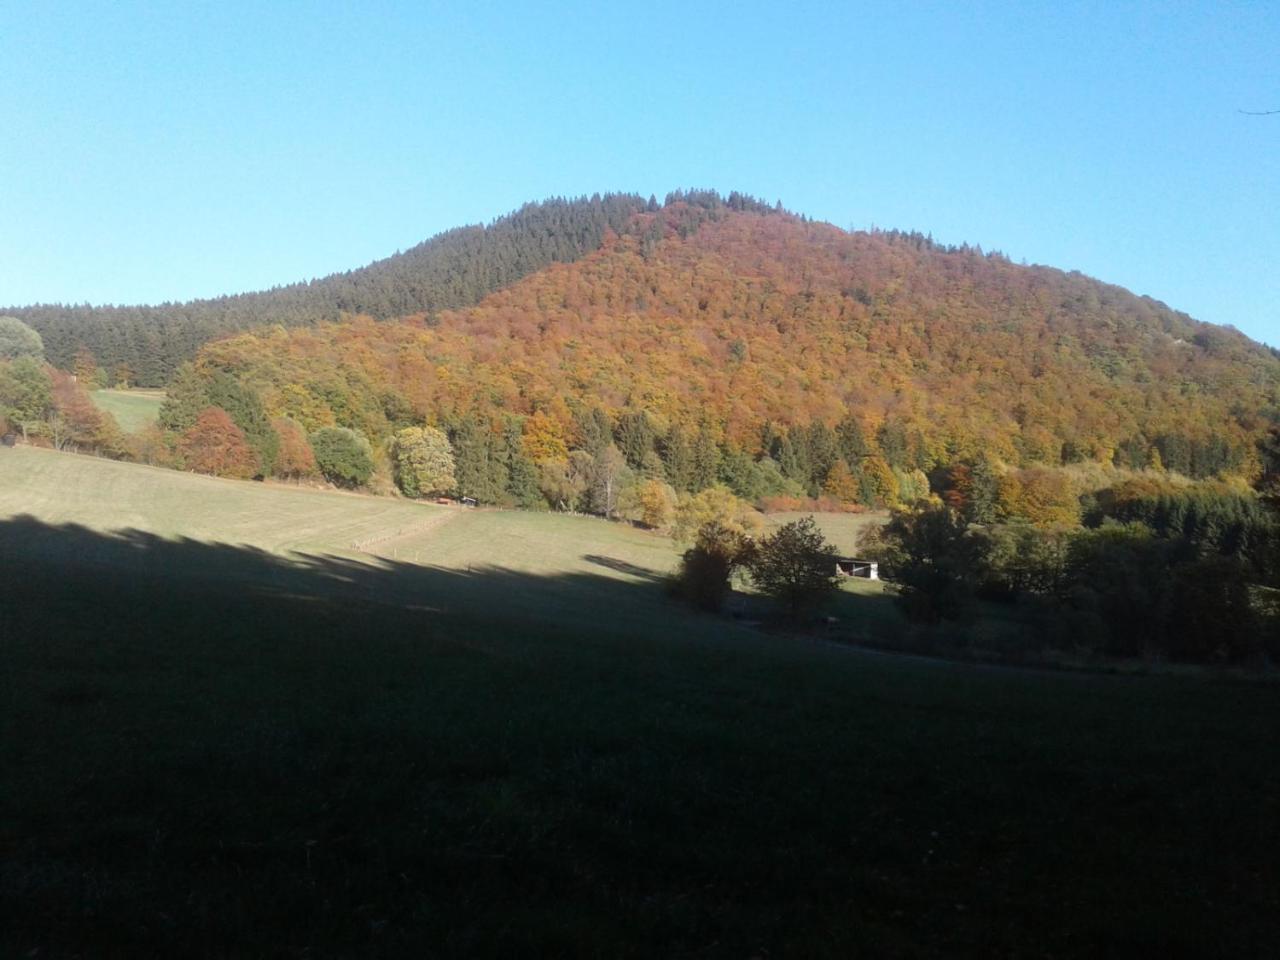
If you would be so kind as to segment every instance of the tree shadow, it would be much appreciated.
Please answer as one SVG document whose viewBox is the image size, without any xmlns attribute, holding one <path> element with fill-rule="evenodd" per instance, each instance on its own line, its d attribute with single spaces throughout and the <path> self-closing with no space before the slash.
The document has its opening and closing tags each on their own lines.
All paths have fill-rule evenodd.
<svg viewBox="0 0 1280 960">
<path fill-rule="evenodd" d="M 425 597 L 455 598 L 468 595 L 467 585 L 480 583 L 497 596 L 524 579 L 545 583 L 570 581 L 581 589 L 615 591 L 625 590 L 626 582 L 615 577 L 574 574 L 540 575 L 514 571 L 499 565 L 470 564 L 466 570 L 417 564 L 370 554 L 348 555 L 295 552 L 275 553 L 247 544 L 212 543 L 185 537 L 169 538 L 135 528 L 104 532 L 73 524 L 48 524 L 26 514 L 0 522 L 0 566 L 5 567 L 12 588 L 16 577 L 30 581 L 21 592 L 29 592 L 39 571 L 54 569 L 68 575 L 92 572 L 109 577 L 132 575 L 168 582 L 233 583 L 263 592 L 288 593 L 320 599 L 354 599 L 391 604 L 417 604 Z M 614 559 L 588 557 L 598 565 L 641 580 L 659 580 L 655 572 Z"/>
<path fill-rule="evenodd" d="M 656 583 L 661 582 L 665 579 L 654 571 L 620 559 L 601 555 L 588 554 L 581 557 L 586 562 L 639 579 Z"/>
</svg>

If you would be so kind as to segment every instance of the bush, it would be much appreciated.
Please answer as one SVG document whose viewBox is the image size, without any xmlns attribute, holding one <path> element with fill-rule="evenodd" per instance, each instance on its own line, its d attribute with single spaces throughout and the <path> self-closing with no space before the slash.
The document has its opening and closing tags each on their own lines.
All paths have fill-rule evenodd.
<svg viewBox="0 0 1280 960">
<path fill-rule="evenodd" d="M 364 485 L 372 475 L 374 469 L 369 441 L 361 434 L 348 428 L 328 427 L 316 431 L 310 438 L 317 466 L 324 477 L 336 485 L 350 488 Z"/>
<path fill-rule="evenodd" d="M 826 541 L 813 518 L 807 517 L 786 524 L 761 542 L 750 558 L 748 565 L 752 579 L 758 589 L 783 604 L 792 618 L 797 620 L 830 597 L 837 590 L 836 548 Z"/>
<path fill-rule="evenodd" d="M 654 478 L 641 481 L 627 488 L 622 495 L 622 509 L 628 517 L 653 530 L 660 530 L 669 527 L 674 519 L 678 498 L 676 492 L 669 484 Z"/>
<path fill-rule="evenodd" d="M 694 546 L 683 554 L 678 575 L 679 593 L 689 601 L 704 609 L 719 612 L 731 588 L 730 581 L 734 571 L 752 559 L 754 546 L 749 537 L 716 521 L 712 521 L 699 528 Z"/>
<path fill-rule="evenodd" d="M 696 494 L 682 496 L 675 515 L 674 539 L 678 542 L 689 542 L 696 538 L 698 531 L 707 524 L 715 522 L 738 533 L 750 536 L 759 531 L 763 525 L 760 514 L 748 504 L 737 497 L 726 487 L 717 484 Z"/>
</svg>

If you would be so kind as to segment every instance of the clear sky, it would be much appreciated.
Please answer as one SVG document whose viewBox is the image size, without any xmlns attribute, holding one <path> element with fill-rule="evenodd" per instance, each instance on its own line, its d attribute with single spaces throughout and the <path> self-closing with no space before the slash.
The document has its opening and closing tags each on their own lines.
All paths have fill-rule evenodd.
<svg viewBox="0 0 1280 960">
<path fill-rule="evenodd" d="M 680 186 L 744 190 L 846 228 L 899 227 L 1097 276 L 1280 346 L 1280 116 L 1244 116 L 1239 110 L 1280 109 L 1280 3 L 1021 4 L 605 3 L 68 3 L 0 0 L 0 302 L 153 302 L 256 289 L 362 265 L 451 226 L 490 219 L 528 200 L 612 190 L 659 194 Z"/>
</svg>

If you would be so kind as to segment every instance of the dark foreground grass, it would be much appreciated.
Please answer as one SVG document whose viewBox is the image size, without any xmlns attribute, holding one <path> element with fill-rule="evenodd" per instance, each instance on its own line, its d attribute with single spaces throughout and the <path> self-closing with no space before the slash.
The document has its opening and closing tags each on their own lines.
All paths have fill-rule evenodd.
<svg viewBox="0 0 1280 960">
<path fill-rule="evenodd" d="M 586 576 L 541 578 L 490 570 L 469 573 L 318 558 L 293 566 L 260 552 L 0 522 L 0 654 L 0 956 L 1005 956 L 1268 955 L 1280 936 L 1278 705 L 1274 687 L 1155 678 L 1106 678 L 922 664 L 753 634 L 671 607 L 657 583 Z"/>
</svg>

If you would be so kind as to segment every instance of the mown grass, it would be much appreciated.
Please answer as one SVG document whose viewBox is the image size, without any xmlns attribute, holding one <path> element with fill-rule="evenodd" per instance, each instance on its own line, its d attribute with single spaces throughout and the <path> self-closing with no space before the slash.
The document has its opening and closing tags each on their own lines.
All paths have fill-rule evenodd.
<svg viewBox="0 0 1280 960">
<path fill-rule="evenodd" d="M 90 397 L 98 408 L 112 415 L 120 427 L 127 433 L 135 433 L 151 423 L 155 423 L 165 396 L 163 391 L 155 390 L 136 390 L 102 389 L 90 392 Z"/>
<path fill-rule="evenodd" d="M 657 538 L 601 523 L 478 511 L 388 544 L 397 560 L 311 551 L 311 555 L 1 519 L 0 690 L 0 955 L 157 955 L 720 956 L 1265 955 L 1280 936 L 1280 825 L 1273 814 L 1280 776 L 1272 756 L 1280 719 L 1276 688 L 1242 683 L 1030 673 L 886 658 L 809 640 L 768 636 L 680 608 L 662 592 Z"/>
<path fill-rule="evenodd" d="M 397 500 L 215 478 L 28 447 L 0 450 L 0 517 L 27 514 L 55 523 L 75 523 L 97 530 L 138 529 L 166 536 L 185 536 L 199 540 L 245 544 L 276 552 L 299 550 L 349 552 L 363 544 L 434 522 L 447 509 Z"/>
<path fill-rule="evenodd" d="M 785 523 L 809 516 L 813 516 L 826 539 L 837 547 L 844 556 L 858 556 L 860 539 L 870 530 L 887 522 L 888 514 L 884 511 L 871 511 L 864 513 L 830 513 L 782 512 L 767 515 L 767 533 Z"/>
</svg>

